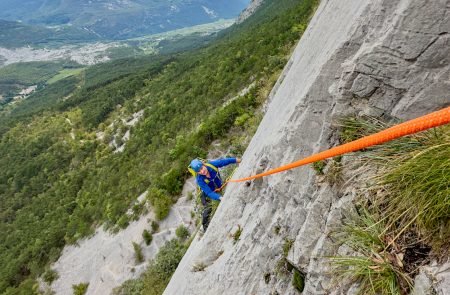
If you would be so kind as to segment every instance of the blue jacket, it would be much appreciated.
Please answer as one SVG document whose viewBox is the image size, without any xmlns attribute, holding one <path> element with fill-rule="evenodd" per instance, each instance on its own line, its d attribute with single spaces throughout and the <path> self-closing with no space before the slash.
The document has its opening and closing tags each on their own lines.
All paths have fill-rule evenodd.
<svg viewBox="0 0 450 295">
<path fill-rule="evenodd" d="M 220 200 L 221 195 L 213 191 L 222 186 L 222 181 L 220 178 L 220 174 L 210 167 L 206 166 L 210 175 L 210 179 L 203 175 L 197 174 L 196 179 L 198 185 L 205 195 L 210 198 L 214 200 Z M 213 160 L 206 162 L 218 168 L 231 164 L 236 163 L 236 158 L 227 158 L 221 159 Z M 209 180 L 208 185 L 205 181 L 205 178 Z"/>
</svg>

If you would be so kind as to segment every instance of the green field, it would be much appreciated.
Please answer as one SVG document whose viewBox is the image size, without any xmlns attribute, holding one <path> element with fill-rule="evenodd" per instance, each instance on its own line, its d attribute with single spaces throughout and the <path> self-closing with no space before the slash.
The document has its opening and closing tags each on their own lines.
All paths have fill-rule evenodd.
<svg viewBox="0 0 450 295">
<path fill-rule="evenodd" d="M 60 80 L 71 76 L 76 75 L 80 73 L 85 69 L 83 68 L 76 68 L 74 69 L 65 69 L 61 70 L 58 74 L 54 76 L 46 82 L 48 83 L 46 84 L 52 84 Z"/>
<path fill-rule="evenodd" d="M 24 63 L 17 63 L 6 66 L 0 69 L 0 84 L 16 84 L 28 86 L 37 84 L 45 81 L 63 69 L 63 64 L 56 62 L 28 62 Z"/>
<path fill-rule="evenodd" d="M 13 64 L 0 68 L 0 95 L 5 98 L 0 101 L 0 105 L 7 105 L 21 90 L 33 85 L 38 85 L 38 89 L 42 87 L 47 83 L 53 83 L 59 80 L 79 73 L 83 69 L 78 67 L 78 64 L 68 61 L 49 62 L 47 61 L 41 61 L 37 62 L 30 62 Z"/>
</svg>

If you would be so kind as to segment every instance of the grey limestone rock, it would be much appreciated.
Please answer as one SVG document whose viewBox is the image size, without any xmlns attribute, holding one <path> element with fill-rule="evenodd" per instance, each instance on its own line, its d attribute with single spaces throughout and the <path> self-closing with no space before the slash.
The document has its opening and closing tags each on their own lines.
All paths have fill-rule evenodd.
<svg viewBox="0 0 450 295">
<path fill-rule="evenodd" d="M 252 0 L 247 8 L 243 11 L 241 13 L 238 17 L 236 21 L 237 24 L 241 23 L 255 12 L 263 2 L 265 0 Z"/>
<path fill-rule="evenodd" d="M 390 118 L 410 119 L 450 105 L 450 83 L 449 46 L 450 3 L 444 0 L 429 1 L 421 0 L 323 0 L 293 54 L 269 98 L 265 116 L 245 153 L 235 178 L 243 177 L 286 164 L 337 144 L 335 123 L 342 115 L 365 114 Z M 290 282 L 291 276 L 276 275 L 277 263 L 282 259 L 283 243 L 287 237 L 295 241 L 287 256 L 288 262 L 307 274 L 304 294 L 356 294 L 358 285 L 334 280 L 325 257 L 342 253 L 351 253 L 350 249 L 337 244 L 329 234 L 340 225 L 345 211 L 351 210 L 360 171 L 351 165 L 355 160 L 344 157 L 342 174 L 345 179 L 344 185 L 333 184 L 319 179 L 310 165 L 270 176 L 248 184 L 240 183 L 230 184 L 209 228 L 203 237 L 190 247 L 166 289 L 164 294 L 297 294 Z M 437 294 L 449 294 L 449 268 L 438 264 L 433 268 Z M 224 251 L 201 274 L 190 271 L 195 260 L 213 256 L 218 251 Z M 242 227 L 240 238 L 236 243 L 231 237 L 237 225 Z M 418 276 L 416 289 L 427 288 L 426 282 L 421 284 Z"/>
</svg>

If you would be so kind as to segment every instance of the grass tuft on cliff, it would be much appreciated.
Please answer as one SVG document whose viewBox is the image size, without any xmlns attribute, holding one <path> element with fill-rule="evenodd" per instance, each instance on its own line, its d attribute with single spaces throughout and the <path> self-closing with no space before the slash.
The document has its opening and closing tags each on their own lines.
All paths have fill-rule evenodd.
<svg viewBox="0 0 450 295">
<path fill-rule="evenodd" d="M 417 273 L 420 266 L 429 262 L 431 256 L 442 257 L 446 255 L 450 233 L 450 126 L 447 125 L 405 137 L 380 145 L 369 148 L 356 154 L 363 164 L 375 169 L 373 173 L 368 173 L 360 179 L 361 183 L 366 183 L 367 187 L 361 189 L 364 193 L 357 206 L 359 212 L 344 223 L 339 239 L 353 250 L 357 256 L 341 256 L 331 258 L 335 270 L 344 278 L 360 282 L 360 294 L 407 294 L 412 286 L 412 279 Z M 391 125 L 375 118 L 365 117 L 343 119 L 341 139 L 344 143 L 383 130 Z"/>
<path fill-rule="evenodd" d="M 412 281 L 410 277 L 403 268 L 403 254 L 399 249 L 395 243 L 389 243 L 393 240 L 384 232 L 385 226 L 383 222 L 375 219 L 367 210 L 363 209 L 359 214 L 355 214 L 346 220 L 341 232 L 336 235 L 341 243 L 344 243 L 351 248 L 355 252 L 356 256 L 340 256 L 331 258 L 333 270 L 337 275 L 339 280 L 348 280 L 351 282 L 359 281 L 359 285 L 358 294 L 404 294 L 404 291 L 410 289 L 412 285 Z"/>
<path fill-rule="evenodd" d="M 372 147 L 358 154 L 362 162 L 378 168 L 375 176 L 368 176 L 367 182 L 371 184 L 369 190 L 371 197 L 370 207 L 383 209 L 386 219 L 386 230 L 396 232 L 396 238 L 407 231 L 412 230 L 432 245 L 435 252 L 440 252 L 444 243 L 448 243 L 450 236 L 450 126 L 446 125 L 402 138 L 380 145 Z M 391 126 L 377 119 L 365 117 L 347 119 L 343 125 L 344 141 L 374 133 Z"/>
</svg>

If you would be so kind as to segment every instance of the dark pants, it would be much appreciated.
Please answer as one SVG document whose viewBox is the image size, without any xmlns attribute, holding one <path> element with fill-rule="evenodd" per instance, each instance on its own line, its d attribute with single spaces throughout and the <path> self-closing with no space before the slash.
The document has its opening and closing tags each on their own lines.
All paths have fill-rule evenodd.
<svg viewBox="0 0 450 295">
<path fill-rule="evenodd" d="M 201 197 L 201 201 L 203 206 L 202 217 L 202 223 L 204 231 L 206 232 L 210 222 L 210 217 L 212 210 L 211 206 L 211 202 L 209 198 L 203 193 L 202 193 Z"/>
</svg>

